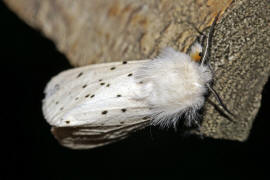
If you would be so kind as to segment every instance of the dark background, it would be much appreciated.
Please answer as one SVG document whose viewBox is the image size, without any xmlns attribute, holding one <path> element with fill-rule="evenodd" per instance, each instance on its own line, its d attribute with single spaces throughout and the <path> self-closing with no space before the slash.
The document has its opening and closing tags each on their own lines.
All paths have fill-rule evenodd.
<svg viewBox="0 0 270 180">
<path fill-rule="evenodd" d="M 270 113 L 268 106 L 270 85 L 266 85 L 263 94 L 262 106 L 253 126 L 249 139 L 244 143 L 222 140 L 216 140 L 209 138 L 200 139 L 195 137 L 186 137 L 173 131 L 163 131 L 153 128 L 151 136 L 149 127 L 136 133 L 126 140 L 96 149 L 79 151 L 67 149 L 59 145 L 50 132 L 50 128 L 43 117 L 41 110 L 41 101 L 43 97 L 43 89 L 51 77 L 61 71 L 71 67 L 65 57 L 57 51 L 53 43 L 36 30 L 31 28 L 23 22 L 0 1 L 0 32 L 1 88 L 2 103 L 1 130 L 1 158 L 0 179 L 20 179 L 24 178 L 31 179 L 98 179 L 107 176 L 111 179 L 120 177 L 130 179 L 144 178 L 163 179 L 170 177 L 181 179 L 187 179 L 212 177 L 216 179 L 235 179 L 251 177 L 252 178 L 267 179 L 269 166 L 269 152 L 266 148 L 269 141 L 269 122 L 268 117 Z"/>
</svg>

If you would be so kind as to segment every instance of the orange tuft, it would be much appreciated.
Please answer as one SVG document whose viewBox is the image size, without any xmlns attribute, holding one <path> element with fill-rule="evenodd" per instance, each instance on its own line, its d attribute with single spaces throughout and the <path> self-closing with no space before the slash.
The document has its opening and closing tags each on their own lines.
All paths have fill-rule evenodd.
<svg viewBox="0 0 270 180">
<path fill-rule="evenodd" d="M 198 52 L 194 52 L 196 53 L 192 53 L 191 56 L 192 60 L 196 62 L 199 62 L 201 59 L 200 53 Z"/>
</svg>

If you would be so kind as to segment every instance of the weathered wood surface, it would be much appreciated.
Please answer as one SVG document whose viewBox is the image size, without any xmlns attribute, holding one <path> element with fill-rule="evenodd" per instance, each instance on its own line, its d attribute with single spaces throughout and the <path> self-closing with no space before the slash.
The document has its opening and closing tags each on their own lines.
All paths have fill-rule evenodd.
<svg viewBox="0 0 270 180">
<path fill-rule="evenodd" d="M 204 116 L 201 128 L 201 133 L 209 137 L 243 141 L 246 140 L 260 106 L 262 88 L 268 79 L 270 68 L 270 2 L 266 0 L 259 1 L 253 0 L 228 0 L 224 1 L 214 0 L 188 0 L 182 1 L 174 0 L 170 1 L 162 0 L 157 1 L 151 0 L 91 0 L 87 1 L 57 0 L 42 1 L 38 0 L 4 0 L 6 4 L 26 22 L 30 25 L 40 30 L 49 38 L 54 41 L 58 49 L 65 54 L 73 66 L 82 66 L 88 64 L 124 60 L 146 59 L 155 57 L 161 48 L 168 46 L 186 52 L 188 48 L 194 41 L 198 35 L 192 24 L 201 31 L 205 30 L 210 25 L 217 13 L 222 12 L 216 26 L 211 49 L 211 64 L 215 72 L 214 87 L 230 110 L 236 115 L 234 122 L 230 121 L 217 110 L 213 103 L 218 104 L 211 94 L 204 108 Z"/>
</svg>

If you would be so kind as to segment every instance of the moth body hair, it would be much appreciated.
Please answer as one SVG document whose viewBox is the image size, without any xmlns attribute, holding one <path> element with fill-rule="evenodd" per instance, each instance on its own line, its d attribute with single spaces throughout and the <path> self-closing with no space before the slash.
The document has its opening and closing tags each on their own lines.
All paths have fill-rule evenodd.
<svg viewBox="0 0 270 180">
<path fill-rule="evenodd" d="M 206 83 L 209 83 L 212 79 L 212 74 L 207 65 L 200 66 L 202 65 L 193 61 L 190 56 L 184 53 L 178 52 L 171 48 L 165 48 L 158 57 L 151 61 L 148 61 L 141 66 L 135 74 L 135 78 L 137 82 L 144 82 L 141 86 L 141 94 L 144 95 L 140 98 L 147 103 L 151 108 L 151 115 L 152 119 L 151 124 L 165 128 L 172 127 L 170 126 L 176 127 L 177 123 L 180 117 L 184 116 L 189 125 L 194 123 L 191 121 L 196 121 L 198 116 L 198 110 L 203 106 L 205 99 L 204 95 L 207 91 Z"/>
</svg>

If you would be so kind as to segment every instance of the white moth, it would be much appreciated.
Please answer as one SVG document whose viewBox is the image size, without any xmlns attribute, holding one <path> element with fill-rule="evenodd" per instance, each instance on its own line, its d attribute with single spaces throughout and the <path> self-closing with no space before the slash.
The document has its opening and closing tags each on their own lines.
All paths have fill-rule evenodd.
<svg viewBox="0 0 270 180">
<path fill-rule="evenodd" d="M 116 62 L 92 65 L 73 69 L 62 72 L 53 78 L 48 84 L 45 90 L 45 98 L 43 101 L 43 113 L 48 123 L 53 126 L 52 131 L 61 144 L 68 147 L 76 149 L 91 148 L 110 143 L 125 137 L 133 131 L 144 127 L 151 124 L 162 128 L 175 127 L 180 117 L 184 117 L 188 125 L 196 123 L 197 113 L 199 109 L 203 106 L 205 99 L 204 95 L 208 90 L 207 85 L 212 79 L 212 74 L 208 66 L 203 63 L 198 63 L 194 61 L 200 59 L 199 54 L 203 52 L 200 43 L 196 43 L 192 46 L 190 55 L 180 52 L 178 52 L 171 48 L 164 49 L 158 57 L 152 60 L 128 61 Z"/>
</svg>

